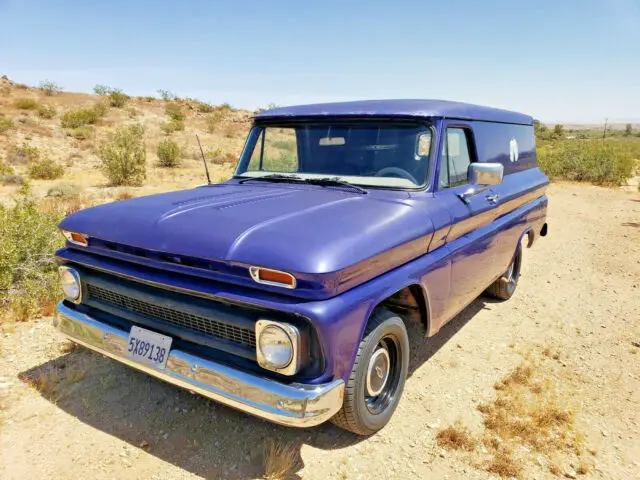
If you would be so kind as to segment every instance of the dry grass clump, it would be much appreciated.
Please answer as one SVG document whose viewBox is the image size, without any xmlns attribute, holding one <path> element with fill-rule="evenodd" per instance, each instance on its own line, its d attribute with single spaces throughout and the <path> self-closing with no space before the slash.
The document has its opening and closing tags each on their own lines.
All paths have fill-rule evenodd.
<svg viewBox="0 0 640 480">
<path fill-rule="evenodd" d="M 512 451 L 508 449 L 500 449 L 494 453 L 493 458 L 487 463 L 486 470 L 489 472 L 505 478 L 522 478 L 523 470 L 523 466 L 521 461 L 514 458 Z"/>
<path fill-rule="evenodd" d="M 518 367 L 514 372 L 506 377 L 495 387 L 498 392 L 497 398 L 493 402 L 477 407 L 485 416 L 484 424 L 487 430 L 504 441 L 511 441 L 527 445 L 540 452 L 546 452 L 559 449 L 564 451 L 577 449 L 581 442 L 581 437 L 575 432 L 574 425 L 575 412 L 568 406 L 569 400 L 558 391 L 556 379 L 552 378 L 547 370 L 538 363 L 526 362 Z"/>
<path fill-rule="evenodd" d="M 264 476 L 265 480 L 283 480 L 292 478 L 296 470 L 300 468 L 302 462 L 300 457 L 299 448 L 292 444 L 284 443 L 269 439 L 265 442 L 264 457 Z"/>
<path fill-rule="evenodd" d="M 17 108 L 23 110 L 34 110 L 38 108 L 39 106 L 38 102 L 35 99 L 31 98 L 20 98 L 15 100 L 14 105 Z"/>
<path fill-rule="evenodd" d="M 471 451 L 475 448 L 477 441 L 471 434 L 468 429 L 461 424 L 461 422 L 456 422 L 456 424 L 439 431 L 436 435 L 436 440 L 438 445 L 449 450 L 464 450 Z"/>
<path fill-rule="evenodd" d="M 545 457 L 551 470 L 558 465 L 557 455 L 571 456 L 580 462 L 575 471 L 579 474 L 589 471 L 590 464 L 581 458 L 583 437 L 575 430 L 574 420 L 575 416 L 568 394 L 561 390 L 562 382 L 546 359 L 555 357 L 555 350 L 550 347 L 543 349 L 541 358 L 527 359 L 494 386 L 498 396 L 491 402 L 480 405 L 478 409 L 484 416 L 484 433 L 476 438 L 459 422 L 438 432 L 435 439 L 439 446 L 450 450 L 479 451 L 476 447 L 480 444 L 484 446 L 483 451 L 490 456 L 479 464 L 487 471 L 506 478 L 522 478 L 526 463 Z M 557 467 L 558 472 L 562 472 L 562 467 Z"/>
</svg>

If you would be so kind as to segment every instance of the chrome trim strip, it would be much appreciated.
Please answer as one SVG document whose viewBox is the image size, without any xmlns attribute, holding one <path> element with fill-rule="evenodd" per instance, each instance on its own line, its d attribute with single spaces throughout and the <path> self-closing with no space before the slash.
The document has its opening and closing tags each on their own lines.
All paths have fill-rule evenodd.
<svg viewBox="0 0 640 480">
<path fill-rule="evenodd" d="M 190 390 L 229 406 L 279 424 L 296 427 L 308 427 L 320 424 L 331 418 L 342 407 L 345 382 L 341 379 L 322 385 L 286 384 L 251 374 L 175 349 L 171 350 L 165 369 L 160 370 L 137 363 L 125 357 L 128 332 L 111 327 L 71 308 L 61 302 L 57 305 L 54 326 L 73 341 L 125 364 L 180 387 Z"/>
</svg>

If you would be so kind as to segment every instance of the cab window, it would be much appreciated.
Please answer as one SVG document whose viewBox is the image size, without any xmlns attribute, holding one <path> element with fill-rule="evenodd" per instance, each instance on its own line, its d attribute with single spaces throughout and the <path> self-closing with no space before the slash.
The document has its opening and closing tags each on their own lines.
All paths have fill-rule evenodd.
<svg viewBox="0 0 640 480">
<path fill-rule="evenodd" d="M 441 189 L 454 187 L 467 184 L 467 173 L 469 165 L 474 161 L 472 154 L 470 133 L 467 129 L 459 128 L 446 128 L 445 142 L 442 142 L 442 152 L 439 176 L 439 186 Z"/>
</svg>

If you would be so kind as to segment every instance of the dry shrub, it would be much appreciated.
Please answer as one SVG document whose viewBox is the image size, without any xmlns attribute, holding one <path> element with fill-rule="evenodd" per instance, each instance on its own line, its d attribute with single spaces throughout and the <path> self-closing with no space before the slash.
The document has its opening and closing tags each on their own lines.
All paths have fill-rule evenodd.
<svg viewBox="0 0 640 480">
<path fill-rule="evenodd" d="M 28 164 L 32 162 L 37 161 L 40 157 L 40 150 L 36 147 L 31 146 L 28 142 L 24 142 L 19 146 L 15 145 L 10 147 L 7 153 L 6 157 L 8 163 L 15 165 L 24 164 Z"/>
<path fill-rule="evenodd" d="M 584 459 L 581 459 L 576 470 L 576 473 L 580 475 L 585 475 L 590 472 L 592 468 L 592 464 L 588 461 Z"/>
<path fill-rule="evenodd" d="M 10 130 L 13 126 L 13 120 L 9 118 L 1 117 L 0 118 L 0 134 L 3 134 Z"/>
<path fill-rule="evenodd" d="M 281 443 L 275 440 L 268 439 L 265 444 L 264 457 L 264 466 L 265 472 L 263 477 L 267 480 L 283 480 L 292 478 L 295 472 L 300 468 L 301 464 L 299 449 L 295 445 L 286 443 Z"/>
<path fill-rule="evenodd" d="M 2 185 L 23 185 L 26 183 L 24 178 L 20 175 L 14 174 L 6 174 L 0 176 L 0 183 L 2 183 Z"/>
<path fill-rule="evenodd" d="M 93 129 L 89 127 L 83 126 L 84 127 L 79 127 L 75 128 L 70 132 L 70 136 L 78 140 L 85 140 L 91 138 L 93 135 Z"/>
<path fill-rule="evenodd" d="M 50 119 L 54 118 L 56 114 L 56 110 L 54 106 L 39 105 L 38 108 L 38 115 L 42 118 L 46 119 Z"/>
<path fill-rule="evenodd" d="M 78 196 L 82 190 L 80 186 L 75 184 L 69 183 L 59 183 L 49 188 L 47 193 L 47 197 L 52 197 L 64 199 L 70 199 Z"/>
<path fill-rule="evenodd" d="M 477 441 L 471 434 L 467 428 L 463 426 L 460 422 L 456 422 L 456 424 L 439 431 L 436 435 L 436 440 L 438 445 L 449 450 L 464 450 L 471 451 L 475 448 Z"/>
<path fill-rule="evenodd" d="M 123 191 L 118 192 L 115 198 L 115 200 L 119 201 L 134 198 L 134 196 L 131 192 L 126 190 L 121 190 Z"/>
<path fill-rule="evenodd" d="M 121 108 L 126 104 L 130 97 L 121 90 L 119 89 L 114 89 L 109 92 L 108 98 L 110 106 L 117 108 Z"/>
</svg>

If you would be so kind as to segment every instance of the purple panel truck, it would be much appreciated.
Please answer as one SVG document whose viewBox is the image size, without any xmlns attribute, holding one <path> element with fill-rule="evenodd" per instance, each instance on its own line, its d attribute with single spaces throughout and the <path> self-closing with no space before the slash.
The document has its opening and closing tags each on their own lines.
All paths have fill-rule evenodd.
<svg viewBox="0 0 640 480">
<path fill-rule="evenodd" d="M 403 392 L 409 361 L 408 324 L 428 338 L 482 293 L 505 301 L 514 294 L 519 278 L 524 247 L 530 247 L 538 237 L 546 235 L 547 178 L 537 166 L 533 121 L 528 115 L 467 104 L 430 100 L 387 100 L 281 107 L 257 114 L 233 178 L 224 183 L 111 203 L 77 212 L 60 223 L 68 244 L 56 254 L 65 298 L 58 304 L 55 323 L 71 340 L 149 374 L 235 408 L 286 426 L 309 427 L 329 420 L 359 435 L 369 435 L 386 426 Z"/>
</svg>

